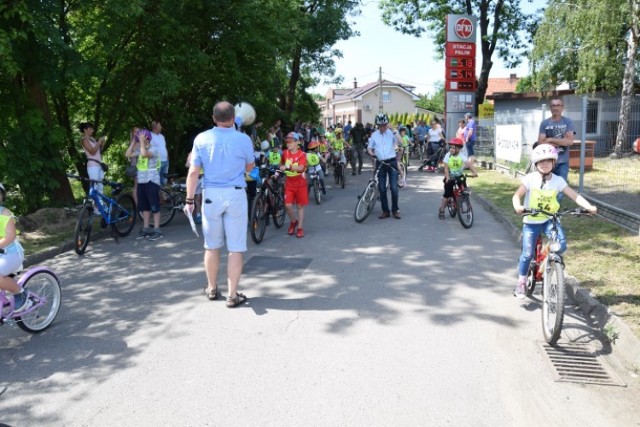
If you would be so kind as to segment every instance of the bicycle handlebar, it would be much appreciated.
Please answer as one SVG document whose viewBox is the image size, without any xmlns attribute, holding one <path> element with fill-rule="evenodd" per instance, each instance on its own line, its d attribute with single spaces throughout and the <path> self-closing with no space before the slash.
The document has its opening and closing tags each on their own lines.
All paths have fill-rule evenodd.
<svg viewBox="0 0 640 427">
<path fill-rule="evenodd" d="M 578 208 L 570 209 L 563 211 L 559 212 L 555 212 L 555 213 L 540 209 L 524 209 L 521 215 L 533 215 L 542 214 L 551 217 L 555 216 L 560 217 L 566 215 L 574 215 L 578 216 L 583 215 L 590 215 L 590 212 L 586 209 L 579 207 Z"/>
<path fill-rule="evenodd" d="M 112 181 L 104 180 L 94 180 L 84 177 L 78 175 L 70 174 L 66 174 L 67 177 L 70 178 L 76 179 L 84 182 L 88 182 L 91 184 L 102 184 L 107 185 L 111 187 L 115 190 L 120 190 L 123 188 L 123 184 Z"/>
</svg>

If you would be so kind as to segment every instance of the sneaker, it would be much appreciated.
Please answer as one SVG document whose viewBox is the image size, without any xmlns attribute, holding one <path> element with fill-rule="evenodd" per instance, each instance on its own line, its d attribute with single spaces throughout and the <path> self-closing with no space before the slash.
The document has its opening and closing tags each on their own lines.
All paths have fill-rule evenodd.
<svg viewBox="0 0 640 427">
<path fill-rule="evenodd" d="M 298 228 L 296 235 L 297 238 L 301 238 L 304 237 L 304 230 L 302 228 Z"/>
<path fill-rule="evenodd" d="M 524 299 L 526 295 L 525 289 L 526 279 L 527 278 L 523 279 L 519 279 L 516 287 L 514 290 L 514 296 L 518 298 L 519 299 Z"/>
<path fill-rule="evenodd" d="M 323 195 L 326 195 L 326 189 L 323 187 L 321 190 Z"/>
<path fill-rule="evenodd" d="M 196 216 L 195 214 L 194 220 L 195 224 L 199 224 L 198 225 L 202 223 L 202 218 L 201 214 L 197 214 Z"/>
<path fill-rule="evenodd" d="M 142 228 L 139 232 L 135 237 L 135 239 L 140 239 L 147 238 L 151 233 L 152 232 L 148 229 Z"/>
<path fill-rule="evenodd" d="M 22 292 L 14 295 L 14 314 L 16 314 L 24 311 L 28 309 L 32 306 L 32 301 L 27 299 L 26 294 L 24 291 Z"/>
<path fill-rule="evenodd" d="M 298 224 L 298 222 L 299 221 L 295 220 L 291 222 L 289 227 L 288 229 L 288 233 L 289 235 L 293 235 Z"/>
<path fill-rule="evenodd" d="M 154 229 L 149 235 L 147 240 L 154 241 L 163 237 L 163 233 L 158 229 Z"/>
</svg>

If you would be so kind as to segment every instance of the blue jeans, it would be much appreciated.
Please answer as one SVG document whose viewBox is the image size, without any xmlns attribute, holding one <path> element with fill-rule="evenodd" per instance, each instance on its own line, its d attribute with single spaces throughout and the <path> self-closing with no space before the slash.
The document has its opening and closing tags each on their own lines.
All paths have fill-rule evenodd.
<svg viewBox="0 0 640 427">
<path fill-rule="evenodd" d="M 552 221 L 547 221 L 540 224 L 530 224 L 524 223 L 522 231 L 522 251 L 518 265 L 518 274 L 521 276 L 525 276 L 535 251 L 535 246 L 538 235 L 543 232 L 549 237 L 551 236 Z M 564 231 L 560 223 L 559 222 L 557 227 L 558 231 L 557 237 L 561 246 L 558 253 L 561 254 L 566 251 L 567 247 Z"/>
<path fill-rule="evenodd" d="M 561 177 L 566 181 L 568 182 L 569 163 L 558 163 L 552 172 L 556 175 L 557 175 Z M 559 203 L 562 199 L 563 199 L 564 195 L 561 191 L 557 195 L 557 199 Z"/>
<path fill-rule="evenodd" d="M 392 203 L 391 211 L 394 213 L 398 211 L 398 166 L 397 159 L 393 158 L 385 162 L 391 165 L 391 167 L 378 162 L 379 168 L 378 172 L 379 184 L 380 198 L 383 212 L 389 213 L 388 201 L 386 188 L 387 186 L 387 175 L 389 178 L 389 183 L 391 191 Z"/>
<path fill-rule="evenodd" d="M 169 166 L 169 162 L 167 161 L 161 161 L 160 174 L 160 178 L 161 184 L 162 186 L 166 185 L 167 181 L 167 179 L 164 175 L 168 174 Z"/>
</svg>

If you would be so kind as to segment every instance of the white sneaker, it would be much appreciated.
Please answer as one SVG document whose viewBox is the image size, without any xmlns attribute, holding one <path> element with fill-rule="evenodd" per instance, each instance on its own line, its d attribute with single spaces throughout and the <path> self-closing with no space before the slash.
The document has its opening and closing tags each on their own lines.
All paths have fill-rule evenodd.
<svg viewBox="0 0 640 427">
<path fill-rule="evenodd" d="M 525 288 L 526 280 L 527 279 L 523 280 L 519 279 L 515 289 L 514 290 L 514 296 L 518 298 L 519 299 L 524 299 L 526 296 Z"/>
</svg>

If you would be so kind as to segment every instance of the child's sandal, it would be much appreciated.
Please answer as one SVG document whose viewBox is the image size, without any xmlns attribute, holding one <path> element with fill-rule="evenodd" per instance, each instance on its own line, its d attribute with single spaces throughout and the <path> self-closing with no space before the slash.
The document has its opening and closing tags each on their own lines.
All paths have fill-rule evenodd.
<svg viewBox="0 0 640 427">
<path fill-rule="evenodd" d="M 438 214 L 439 219 L 445 219 L 444 209 L 443 211 L 443 209 L 439 209 L 439 216 Z"/>
</svg>

